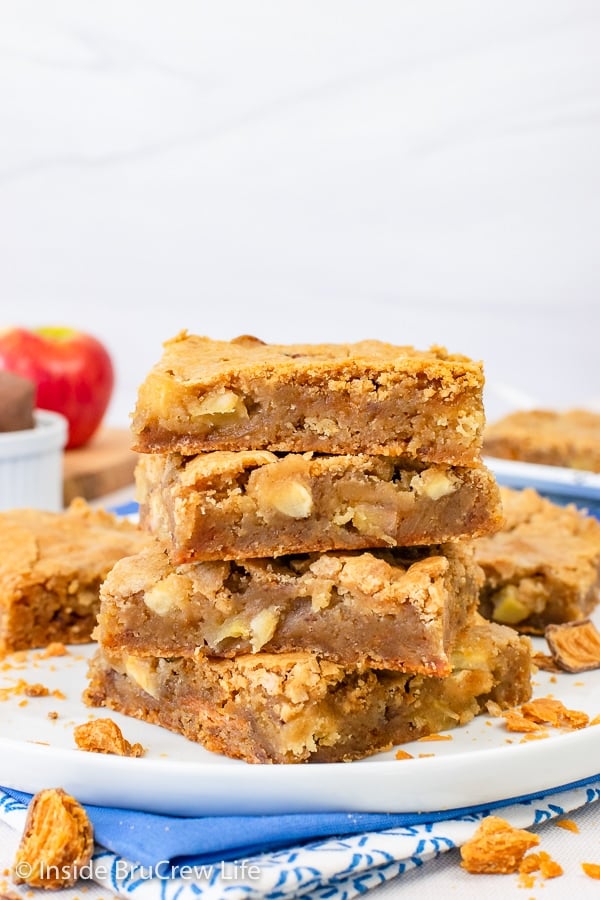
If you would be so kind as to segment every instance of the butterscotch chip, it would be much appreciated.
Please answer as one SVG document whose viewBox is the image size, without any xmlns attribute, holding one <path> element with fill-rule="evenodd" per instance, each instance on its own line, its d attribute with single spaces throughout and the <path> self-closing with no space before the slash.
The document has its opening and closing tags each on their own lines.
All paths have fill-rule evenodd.
<svg viewBox="0 0 600 900">
<path fill-rule="evenodd" d="M 140 743 L 132 744 L 124 737 L 118 725 L 111 718 L 101 718 L 77 726 L 74 731 L 75 741 L 80 750 L 131 757 L 140 757 L 146 752 Z"/>
<path fill-rule="evenodd" d="M 522 860 L 528 850 L 540 842 L 539 837 L 525 830 L 515 828 L 502 818 L 488 815 L 482 822 L 472 838 L 461 847 L 462 867 L 472 874 L 506 874 L 518 872 Z"/>
<path fill-rule="evenodd" d="M 584 872 L 591 878 L 600 880 L 600 864 L 590 863 L 586 862 L 582 862 L 581 865 Z"/>
<path fill-rule="evenodd" d="M 398 760 L 412 759 L 415 757 L 407 751 L 400 749 L 395 752 L 395 758 Z"/>
<path fill-rule="evenodd" d="M 600 633 L 589 619 L 579 621 L 560 625 L 552 624 L 546 627 L 545 636 L 553 659 L 559 668 L 568 672 L 575 673 L 600 668 Z"/>
<path fill-rule="evenodd" d="M 55 889 L 73 886 L 77 880 L 79 871 L 90 861 L 94 846 L 93 829 L 85 810 L 75 799 L 60 788 L 42 790 L 34 796 L 30 804 L 24 830 L 13 865 L 12 877 L 15 884 L 25 883 L 32 887 Z"/>
</svg>

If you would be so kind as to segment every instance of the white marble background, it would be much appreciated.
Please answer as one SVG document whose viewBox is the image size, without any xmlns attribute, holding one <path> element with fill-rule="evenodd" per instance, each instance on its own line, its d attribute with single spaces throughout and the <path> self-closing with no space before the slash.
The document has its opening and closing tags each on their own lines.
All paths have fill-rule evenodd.
<svg viewBox="0 0 600 900">
<path fill-rule="evenodd" d="M 435 342 L 485 360 L 488 415 L 492 419 L 514 405 L 600 406 L 598 355 L 600 305 L 600 4 L 595 0 L 394 0 L 302 0 L 97 0 L 0 0 L 0 324 L 72 324 L 106 340 L 117 365 L 118 388 L 107 419 L 126 425 L 138 385 L 161 352 L 161 342 L 184 328 L 224 339 L 249 331 L 269 341 L 351 340 L 372 336 L 423 347 Z"/>
</svg>

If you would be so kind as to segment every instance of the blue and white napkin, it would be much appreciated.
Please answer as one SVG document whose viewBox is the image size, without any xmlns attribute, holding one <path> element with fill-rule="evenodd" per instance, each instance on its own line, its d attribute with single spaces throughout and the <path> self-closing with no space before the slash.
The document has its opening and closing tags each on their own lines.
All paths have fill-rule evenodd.
<svg viewBox="0 0 600 900">
<path fill-rule="evenodd" d="M 544 793 L 475 808 L 423 814 L 318 814 L 182 818 L 91 806 L 86 807 L 95 831 L 97 847 L 92 861 L 84 875 L 123 898 L 134 894 L 140 900 L 287 900 L 300 896 L 312 900 L 349 900 L 467 841 L 480 819 L 495 811 L 517 827 L 530 827 L 600 800 L 600 775 Z M 16 830 L 22 830 L 30 795 L 0 788 L 0 820 Z"/>
</svg>

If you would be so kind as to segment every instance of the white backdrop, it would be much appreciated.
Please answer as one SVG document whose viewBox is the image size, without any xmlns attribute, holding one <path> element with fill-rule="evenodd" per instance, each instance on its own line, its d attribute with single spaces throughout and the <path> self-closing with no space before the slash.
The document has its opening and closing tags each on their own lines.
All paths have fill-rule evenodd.
<svg viewBox="0 0 600 900">
<path fill-rule="evenodd" d="M 596 0 L 369 0 L 212 0 L 0 0 L 0 324 L 72 324 L 105 340 L 115 359 L 119 385 L 107 419 L 126 425 L 138 385 L 161 352 L 161 342 L 183 328 L 223 339 L 245 332 L 281 342 L 377 338 L 424 347 L 437 342 L 485 361 L 489 419 L 516 405 L 600 406 L 597 350 L 600 312 L 600 6 Z"/>
</svg>

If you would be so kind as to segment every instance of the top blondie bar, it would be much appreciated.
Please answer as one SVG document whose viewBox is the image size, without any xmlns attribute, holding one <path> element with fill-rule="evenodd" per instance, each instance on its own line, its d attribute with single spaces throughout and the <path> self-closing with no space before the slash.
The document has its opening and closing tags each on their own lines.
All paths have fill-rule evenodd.
<svg viewBox="0 0 600 900">
<path fill-rule="evenodd" d="M 451 355 L 441 346 L 424 351 L 372 340 L 349 344 L 275 345 L 245 335 L 227 343 L 183 332 L 165 343 L 163 356 L 141 385 L 132 421 L 134 449 L 139 452 L 177 452 L 187 455 L 215 450 L 267 449 L 277 451 L 403 455 L 427 461 L 467 466 L 479 459 L 484 424 L 482 364 L 461 355 Z"/>
</svg>

